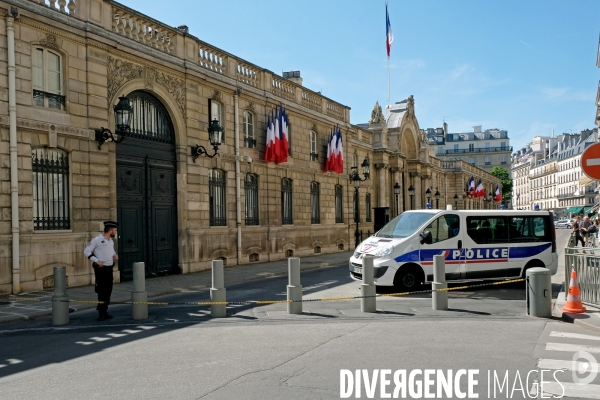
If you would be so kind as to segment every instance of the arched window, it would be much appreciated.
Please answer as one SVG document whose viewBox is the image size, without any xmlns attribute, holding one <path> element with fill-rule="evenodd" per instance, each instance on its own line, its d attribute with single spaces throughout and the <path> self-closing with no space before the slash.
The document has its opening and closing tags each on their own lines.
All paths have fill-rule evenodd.
<svg viewBox="0 0 600 400">
<path fill-rule="evenodd" d="M 259 215 L 258 176 L 253 174 L 247 174 L 244 182 L 245 196 L 245 221 L 247 226 L 252 225 L 259 225 Z"/>
<path fill-rule="evenodd" d="M 59 149 L 37 148 L 32 151 L 33 201 L 33 208 L 34 230 L 59 230 L 70 229 L 70 205 L 69 182 L 69 165 L 67 153 Z"/>
<path fill-rule="evenodd" d="M 58 53 L 39 47 L 34 47 L 32 53 L 32 75 L 33 97 L 34 105 L 49 108 L 61 110 L 65 110 L 65 97 L 63 94 L 61 57 Z"/>
<path fill-rule="evenodd" d="M 343 189 L 341 185 L 336 185 L 335 188 L 335 222 L 338 223 L 343 223 Z"/>
<path fill-rule="evenodd" d="M 211 169 L 209 172 L 209 214 L 210 226 L 227 226 L 226 209 L 226 174 L 224 171 L 217 169 Z"/>
<path fill-rule="evenodd" d="M 256 147 L 256 141 L 254 135 L 254 114 L 248 111 L 244 111 L 243 116 L 244 138 L 244 145 L 248 148 L 252 148 Z"/>
<path fill-rule="evenodd" d="M 318 159 L 317 146 L 317 136 L 316 132 L 312 131 L 309 131 L 310 152 L 310 157 L 311 161 L 315 161 Z"/>
<path fill-rule="evenodd" d="M 281 182 L 281 191 L 282 219 L 282 225 L 289 225 L 293 224 L 293 193 L 292 180 L 287 178 L 283 178 Z"/>
<path fill-rule="evenodd" d="M 174 135 L 174 129 L 168 113 L 161 103 L 153 96 L 147 93 L 140 91 L 135 91 L 127 96 L 133 109 L 133 115 L 128 136 L 134 138 L 148 140 L 161 143 L 172 144 Z"/>
<path fill-rule="evenodd" d="M 209 116 L 209 125 L 215 118 L 224 129 L 224 123 L 222 111 L 222 105 L 218 101 L 211 99 L 208 100 Z M 222 138 L 222 143 L 225 143 L 225 137 Z"/>
<path fill-rule="evenodd" d="M 320 184 L 317 182 L 311 182 L 311 224 L 320 224 Z"/>
</svg>

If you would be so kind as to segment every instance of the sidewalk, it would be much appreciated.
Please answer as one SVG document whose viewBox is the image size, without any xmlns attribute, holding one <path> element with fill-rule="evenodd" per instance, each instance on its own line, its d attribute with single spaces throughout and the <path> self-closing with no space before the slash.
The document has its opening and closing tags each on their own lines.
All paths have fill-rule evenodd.
<svg viewBox="0 0 600 400">
<path fill-rule="evenodd" d="M 590 329 L 595 331 L 600 332 L 600 309 L 595 307 L 584 304 L 584 308 L 588 309 L 586 313 L 564 313 L 561 308 L 566 304 L 566 293 L 563 291 L 559 293 L 553 307 L 553 316 L 561 319 L 566 322 L 572 323 L 586 329 Z"/>
<path fill-rule="evenodd" d="M 26 320 L 51 315 L 51 305 L 52 289 L 43 291 L 24 293 L 19 294 L 15 297 L 36 298 L 43 302 L 29 301 L 7 301 L 5 297 L 0 297 L 0 324 Z M 190 274 L 155 277 L 146 279 L 146 290 L 149 298 L 169 294 L 200 290 L 210 288 L 212 282 L 211 269 Z M 288 259 L 283 260 L 227 267 L 225 269 L 225 285 L 287 274 Z M 352 252 L 347 251 L 338 253 L 325 254 L 301 258 L 301 271 L 347 264 Z M 70 300 L 97 300 L 93 285 L 78 287 L 68 288 L 67 293 Z M 115 283 L 111 300 L 115 302 L 131 301 L 132 281 Z M 76 311 L 95 308 L 96 304 L 78 304 L 74 303 L 69 306 Z"/>
</svg>

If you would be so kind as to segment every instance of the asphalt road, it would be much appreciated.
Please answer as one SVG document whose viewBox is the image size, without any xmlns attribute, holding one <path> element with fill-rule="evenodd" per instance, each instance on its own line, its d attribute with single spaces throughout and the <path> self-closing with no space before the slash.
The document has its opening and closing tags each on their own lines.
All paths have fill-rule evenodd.
<svg viewBox="0 0 600 400">
<path fill-rule="evenodd" d="M 130 319 L 130 306 L 111 305 L 112 321 L 99 323 L 93 310 L 72 314 L 69 326 L 53 328 L 49 318 L 0 326 L 0 398 L 23 399 L 42 397 L 50 399 L 100 398 L 267 399 L 340 399 L 340 370 L 366 369 L 370 375 L 377 369 L 405 370 L 424 369 L 479 369 L 478 384 L 474 390 L 483 398 L 525 398 L 525 393 L 518 390 L 518 376 L 525 391 L 531 390 L 538 373 L 530 374 L 530 383 L 525 380 L 528 373 L 542 365 L 564 365 L 579 347 L 600 352 L 600 336 L 558 321 L 529 318 L 525 315 L 524 290 L 519 283 L 450 292 L 450 311 L 432 311 L 430 295 L 378 298 L 378 313 L 361 314 L 359 300 L 304 302 L 304 315 L 287 316 L 286 304 L 233 306 L 228 308 L 228 319 L 210 319 L 208 307 L 179 305 L 150 307 L 150 320 L 138 324 Z M 344 265 L 302 273 L 305 299 L 360 295 L 360 284 L 350 279 Z M 227 287 L 228 301 L 285 299 L 286 277 L 274 277 Z M 600 377 L 585 388 L 568 386 L 573 398 L 600 398 Z M 507 374 L 513 392 L 489 393 L 488 372 L 502 377 Z M 175 302 L 196 302 L 210 299 L 206 290 L 152 299 Z M 559 231 L 559 245 L 569 234 Z M 556 384 L 546 392 L 559 395 Z M 562 383 L 573 385 L 567 373 Z"/>
</svg>

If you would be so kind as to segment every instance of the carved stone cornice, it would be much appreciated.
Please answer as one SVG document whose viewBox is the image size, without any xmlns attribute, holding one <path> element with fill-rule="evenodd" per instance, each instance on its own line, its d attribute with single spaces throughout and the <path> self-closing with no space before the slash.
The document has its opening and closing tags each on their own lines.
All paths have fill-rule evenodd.
<svg viewBox="0 0 600 400">
<path fill-rule="evenodd" d="M 89 138 L 92 130 L 85 128 L 81 128 L 65 125 L 60 125 L 52 123 L 32 120 L 24 119 L 17 119 L 17 128 L 45 132 L 51 131 L 61 135 L 85 138 Z M 8 117 L 0 117 L 0 126 L 9 126 L 9 121 Z"/>
<path fill-rule="evenodd" d="M 43 46 L 56 50 L 59 50 L 61 47 L 60 43 L 57 41 L 57 37 L 53 34 L 47 33 L 45 38 L 40 40 L 39 43 Z"/>
</svg>

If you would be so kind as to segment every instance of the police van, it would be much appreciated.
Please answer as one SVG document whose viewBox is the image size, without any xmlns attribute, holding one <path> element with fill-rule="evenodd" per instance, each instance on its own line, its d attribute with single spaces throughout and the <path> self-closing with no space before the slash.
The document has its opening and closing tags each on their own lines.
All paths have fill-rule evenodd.
<svg viewBox="0 0 600 400">
<path fill-rule="evenodd" d="M 433 255 L 444 255 L 445 261 L 446 281 L 494 280 L 523 278 L 527 269 L 534 267 L 544 267 L 550 269 L 553 275 L 557 272 L 558 258 L 553 213 L 545 211 L 471 210 L 438 210 L 424 209 L 404 212 L 393 219 L 375 234 L 359 244 L 349 262 L 350 276 L 356 280 L 362 280 L 362 263 L 366 254 L 374 255 L 375 283 L 380 286 L 395 286 L 403 290 L 413 290 L 420 284 L 433 281 Z"/>
</svg>

